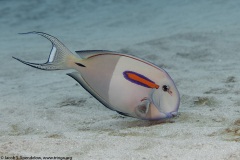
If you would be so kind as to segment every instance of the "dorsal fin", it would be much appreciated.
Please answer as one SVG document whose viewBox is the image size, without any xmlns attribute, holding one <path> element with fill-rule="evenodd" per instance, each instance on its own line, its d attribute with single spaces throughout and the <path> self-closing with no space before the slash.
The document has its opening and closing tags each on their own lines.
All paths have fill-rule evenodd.
<svg viewBox="0 0 240 160">
<path fill-rule="evenodd" d="M 92 56 L 100 54 L 109 53 L 113 54 L 117 53 L 117 52 L 105 50 L 81 50 L 79 51 L 75 51 L 81 58 L 86 59 Z"/>
</svg>

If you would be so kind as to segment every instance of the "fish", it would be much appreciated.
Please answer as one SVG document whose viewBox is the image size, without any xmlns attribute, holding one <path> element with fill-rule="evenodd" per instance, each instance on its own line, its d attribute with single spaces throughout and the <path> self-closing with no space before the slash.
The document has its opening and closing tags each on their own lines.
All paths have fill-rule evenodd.
<svg viewBox="0 0 240 160">
<path fill-rule="evenodd" d="M 66 74 L 75 80 L 87 91 L 101 103 L 108 108 L 122 115 L 145 120 L 160 120 L 175 117 L 178 113 L 180 102 L 180 94 L 173 80 L 165 70 L 147 61 L 132 55 L 106 50 L 84 50 L 76 51 L 73 53 L 60 41 L 55 37 L 47 33 L 34 31 L 20 34 L 37 34 L 49 40 L 53 45 L 46 63 L 33 63 L 22 60 L 13 56 L 14 59 L 19 61 L 26 65 L 42 70 L 50 71 L 55 70 L 65 70 L 72 69 L 76 71 Z"/>
</svg>

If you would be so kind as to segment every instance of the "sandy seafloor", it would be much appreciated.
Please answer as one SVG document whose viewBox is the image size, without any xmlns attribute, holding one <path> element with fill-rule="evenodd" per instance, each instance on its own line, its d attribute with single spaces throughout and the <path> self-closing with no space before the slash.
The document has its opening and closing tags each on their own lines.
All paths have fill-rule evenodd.
<svg viewBox="0 0 240 160">
<path fill-rule="evenodd" d="M 240 18 L 240 0 L 205 0 L 201 1 L 189 0 L 120 0 L 89 0 L 81 1 L 53 0 L 47 1 L 25 0 L 0 0 L 0 126 L 0 156 L 6 156 L 45 157 L 43 156 L 72 157 L 77 160 L 86 159 L 147 159 L 176 160 L 180 159 L 189 160 L 240 160 Z M 174 80 L 181 95 L 181 101 L 178 117 L 161 122 L 151 122 L 128 117 L 124 117 L 106 108 L 95 99 L 71 78 L 65 74 L 73 71 L 58 71 L 46 72 L 29 67 L 18 62 L 11 57 L 15 56 L 33 62 L 46 62 L 52 44 L 45 39 L 37 35 L 18 35 L 17 32 L 42 31 L 58 37 L 71 51 L 93 49 L 113 50 L 134 55 L 152 62 L 166 70 Z"/>
</svg>

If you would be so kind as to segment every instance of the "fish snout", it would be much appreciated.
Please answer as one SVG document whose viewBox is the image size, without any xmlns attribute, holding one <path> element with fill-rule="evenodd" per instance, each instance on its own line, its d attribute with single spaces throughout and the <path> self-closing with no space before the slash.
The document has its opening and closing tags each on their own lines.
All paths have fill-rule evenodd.
<svg viewBox="0 0 240 160">
<path fill-rule="evenodd" d="M 179 109 L 179 104 L 180 100 L 178 91 L 173 88 L 167 89 L 165 91 L 163 87 L 163 90 L 158 89 L 154 89 L 150 95 L 152 102 L 158 110 L 160 112 L 166 115 L 167 118 L 169 118 L 173 117 L 177 115 L 178 107 Z"/>
</svg>

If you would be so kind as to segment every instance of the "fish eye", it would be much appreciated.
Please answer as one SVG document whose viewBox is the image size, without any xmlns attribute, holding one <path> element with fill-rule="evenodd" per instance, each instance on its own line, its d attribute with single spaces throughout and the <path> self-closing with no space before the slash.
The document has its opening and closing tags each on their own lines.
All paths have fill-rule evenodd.
<svg viewBox="0 0 240 160">
<path fill-rule="evenodd" d="M 163 85 L 162 88 L 163 91 L 166 92 L 168 91 L 170 87 L 167 85 Z"/>
</svg>

